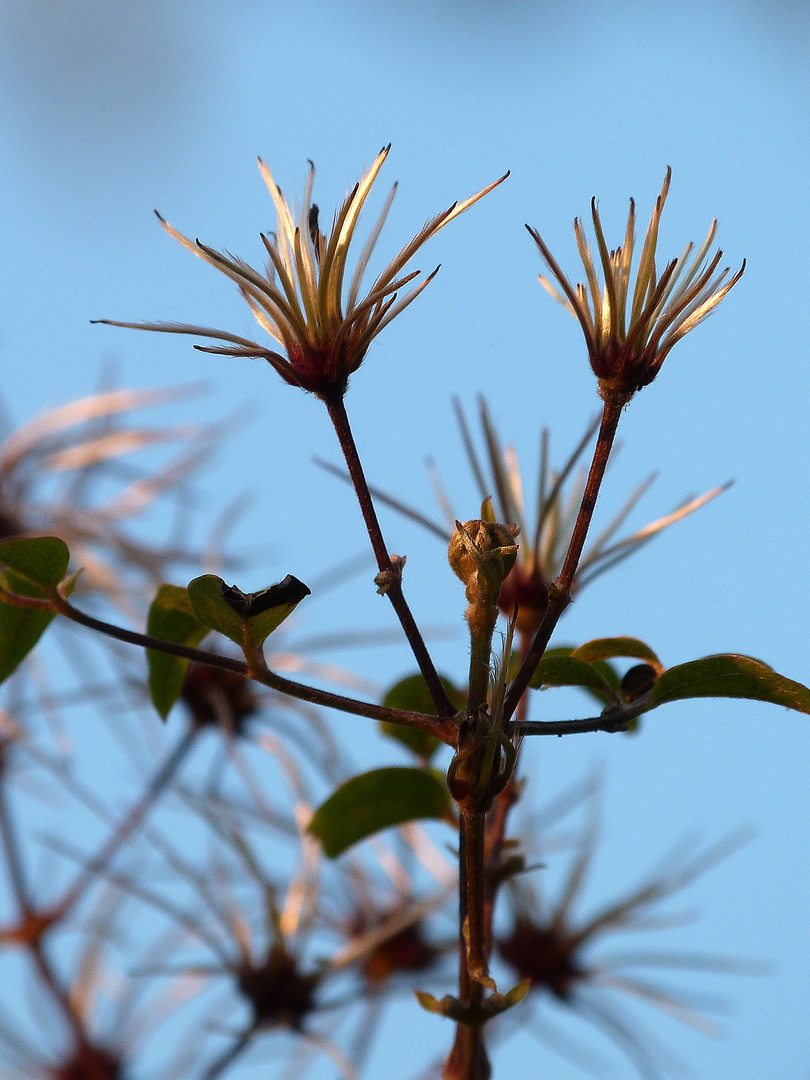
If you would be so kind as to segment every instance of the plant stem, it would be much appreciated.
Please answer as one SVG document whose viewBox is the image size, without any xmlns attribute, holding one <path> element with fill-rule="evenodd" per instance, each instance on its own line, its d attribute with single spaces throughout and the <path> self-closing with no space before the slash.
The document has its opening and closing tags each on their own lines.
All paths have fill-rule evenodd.
<svg viewBox="0 0 810 1080">
<path fill-rule="evenodd" d="M 484 834 L 486 815 L 484 810 L 462 808 L 463 828 L 460 833 L 464 853 L 466 905 L 466 949 L 468 970 L 471 978 L 477 982 L 488 979 L 488 967 L 486 949 L 484 870 Z"/>
<path fill-rule="evenodd" d="M 495 603 L 489 606 L 471 603 L 467 611 L 467 618 L 470 629 L 470 657 L 468 699 L 468 712 L 472 714 L 487 706 L 487 701 L 492 658 L 492 640 L 499 613 Z"/>
<path fill-rule="evenodd" d="M 342 394 L 324 399 L 336 434 L 341 447 L 379 569 L 390 581 L 385 590 L 398 617 L 431 696 L 440 718 L 452 718 L 456 712 L 440 679 L 402 591 L 400 573 L 394 570 L 384 539 L 365 477 L 344 404 Z"/>
<path fill-rule="evenodd" d="M 555 721 L 529 721 L 516 724 L 519 736 L 545 735 L 560 736 L 568 734 L 599 732 L 615 733 L 627 730 L 631 721 L 649 709 L 649 704 L 645 699 L 640 701 L 610 710 L 598 716 L 583 719 Z"/>
<path fill-rule="evenodd" d="M 460 817 L 459 848 L 459 1001 L 471 1011 L 478 1011 L 483 1003 L 484 987 L 470 977 L 467 942 L 463 927 L 469 926 L 469 882 L 470 870 L 468 825 L 468 814 Z M 491 1070 L 484 1042 L 482 1026 L 478 1024 L 469 1024 L 458 1021 L 453 1047 L 443 1067 L 442 1080 L 489 1080 Z"/>
<path fill-rule="evenodd" d="M 561 572 L 554 586 L 550 589 L 548 606 L 532 643 L 514 681 L 507 692 L 504 709 L 504 719 L 510 718 L 515 711 L 545 650 L 560 617 L 572 600 L 571 590 L 582 553 L 620 418 L 626 401 L 623 396 L 604 400 L 599 432 L 586 484 L 572 536 Z"/>
<path fill-rule="evenodd" d="M 492 738 L 492 719 L 488 711 L 488 694 L 493 634 L 498 615 L 496 587 L 489 596 L 468 582 L 467 595 L 469 605 L 465 613 L 471 641 L 469 686 L 465 718 L 459 728 L 456 762 L 459 766 L 456 778 L 464 777 L 458 792 L 467 791 L 457 799 L 459 810 L 459 919 L 460 937 L 459 1002 L 463 1009 L 462 1018 L 458 1019 L 454 1044 L 443 1070 L 443 1080 L 488 1080 L 491 1071 L 484 1040 L 484 988 L 496 989 L 488 973 L 491 907 L 486 906 L 488 891 L 485 880 L 485 835 L 487 810 L 491 804 L 492 760 L 488 760 L 488 743 Z"/>
<path fill-rule="evenodd" d="M 13 894 L 18 911 L 20 928 L 24 928 L 27 923 L 36 924 L 38 915 L 46 914 L 37 910 L 31 899 L 17 836 L 12 819 L 11 811 L 6 798 L 5 777 L 0 775 L 0 833 Z M 42 933 L 33 936 L 22 942 L 48 990 L 79 1042 L 87 1037 L 67 990 L 59 982 L 44 947 L 42 936 L 58 916 L 43 919 L 41 923 Z M 3 745 L 3 754 L 7 753 L 7 747 Z M 6 765 L 4 760 L 0 768 L 5 769 Z"/>
<path fill-rule="evenodd" d="M 351 698 L 296 682 L 269 670 L 252 675 L 247 664 L 243 661 L 204 650 L 166 641 L 110 624 L 81 612 L 57 593 L 53 599 L 40 602 L 75 622 L 124 642 L 160 651 L 240 674 L 287 696 L 340 711 L 381 721 L 411 727 L 434 735 L 447 745 L 455 746 L 458 729 L 452 720 L 414 712 L 409 712 Z M 3 591 L 3 600 L 16 605 L 17 595 Z"/>
</svg>

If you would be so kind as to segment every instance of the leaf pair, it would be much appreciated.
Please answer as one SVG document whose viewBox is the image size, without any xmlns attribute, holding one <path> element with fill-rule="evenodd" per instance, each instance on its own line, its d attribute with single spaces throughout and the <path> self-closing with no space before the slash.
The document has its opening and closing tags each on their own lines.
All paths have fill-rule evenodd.
<svg viewBox="0 0 810 1080">
<path fill-rule="evenodd" d="M 310 591 L 308 586 L 289 574 L 282 582 L 255 593 L 245 593 L 212 574 L 194 579 L 187 588 L 168 585 L 161 586 L 150 608 L 147 623 L 147 635 L 167 642 L 195 648 L 212 629 L 220 632 L 241 647 L 249 659 Z M 56 613 L 41 606 L 25 606 L 23 597 L 43 602 L 51 600 L 58 586 L 63 597 L 70 595 L 78 574 L 66 578 L 71 553 L 59 537 L 18 537 L 0 543 L 0 683 L 9 677 L 35 646 Z M 158 712 L 164 719 L 180 694 L 189 660 L 155 649 L 147 649 L 150 693 Z"/>
</svg>

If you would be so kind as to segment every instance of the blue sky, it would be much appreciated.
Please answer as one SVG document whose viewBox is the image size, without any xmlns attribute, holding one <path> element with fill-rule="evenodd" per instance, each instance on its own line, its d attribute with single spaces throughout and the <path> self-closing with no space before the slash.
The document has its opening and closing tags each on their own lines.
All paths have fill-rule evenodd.
<svg viewBox="0 0 810 1080">
<path fill-rule="evenodd" d="M 718 651 L 747 652 L 810 684 L 808 655 L 807 348 L 808 127 L 810 19 L 799 3 L 407 3 L 189 4 L 5 3 L 0 6 L 0 125 L 3 271 L 0 297 L 2 397 L 15 422 L 92 389 L 103 364 L 115 363 L 123 384 L 144 387 L 203 379 L 210 392 L 181 409 L 186 418 L 210 421 L 249 401 L 256 416 L 222 448 L 206 496 L 213 516 L 243 489 L 255 496 L 230 545 L 264 552 L 242 585 L 257 588 L 290 572 L 307 581 L 363 547 L 362 524 L 346 490 L 310 464 L 313 454 L 337 460 L 333 438 L 318 402 L 286 387 L 263 363 L 197 354 L 187 339 L 90 326 L 91 318 L 189 321 L 254 334 L 250 314 L 227 282 L 164 236 L 151 212 L 155 207 L 180 230 L 255 262 L 262 257 L 258 232 L 274 227 L 272 208 L 254 161 L 261 154 L 286 192 L 301 194 L 309 157 L 317 164 L 315 195 L 325 220 L 383 144 L 394 143 L 378 185 L 401 185 L 379 247 L 380 261 L 394 254 L 428 217 L 511 169 L 510 179 L 431 242 L 415 265 L 442 270 L 425 294 L 375 342 L 346 399 L 371 481 L 429 512 L 435 507 L 423 459 L 434 456 L 461 519 L 477 514 L 476 494 L 454 425 L 450 400 L 457 393 L 470 412 L 480 392 L 531 476 L 541 427 L 549 424 L 558 462 L 576 442 L 599 404 L 577 325 L 536 283 L 541 260 L 523 225 L 536 226 L 569 274 L 578 274 L 572 223 L 597 195 L 608 239 L 619 243 L 631 195 L 643 229 L 669 164 L 674 172 L 659 248 L 673 257 L 719 218 L 718 241 L 733 268 L 747 258 L 747 274 L 715 314 L 673 350 L 658 380 L 635 399 L 620 425 L 621 453 L 612 465 L 599 510 L 602 522 L 653 469 L 660 475 L 632 519 L 640 527 L 683 499 L 734 478 L 730 491 L 585 592 L 568 614 L 560 637 L 573 641 L 620 632 L 648 639 L 667 665 Z M 669 707 L 648 718 L 638 739 L 583 736 L 528 748 L 529 798 L 539 802 L 594 765 L 603 766 L 605 837 L 591 891 L 595 902 L 630 884 L 690 829 L 712 839 L 750 823 L 757 837 L 692 890 L 704 919 L 678 939 L 685 948 L 774 961 L 772 977 L 728 979 L 721 988 L 736 1002 L 721 1042 L 702 1041 L 654 1018 L 652 1024 L 705 1078 L 807 1077 L 810 938 L 807 781 L 810 741 L 807 718 L 762 705 L 713 702 Z M 406 585 L 419 621 L 460 631 L 434 643 L 440 667 L 463 673 L 462 597 L 437 545 L 414 526 L 383 512 L 389 547 L 408 556 Z M 390 626 L 390 615 L 364 578 L 300 609 L 300 632 Z M 578 1078 L 584 1073 L 523 1036 L 499 1050 L 500 1075 Z M 379 682 L 410 670 L 404 649 L 339 654 L 338 660 Z M 611 1077 L 631 1076 L 630 1066 L 613 1054 Z"/>
</svg>

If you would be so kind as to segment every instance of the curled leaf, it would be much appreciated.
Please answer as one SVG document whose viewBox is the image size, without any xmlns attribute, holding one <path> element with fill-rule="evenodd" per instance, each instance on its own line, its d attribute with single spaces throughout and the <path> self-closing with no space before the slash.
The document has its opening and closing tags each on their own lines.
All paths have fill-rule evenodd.
<svg viewBox="0 0 810 1080">
<path fill-rule="evenodd" d="M 245 593 L 237 587 L 228 585 L 216 575 L 202 575 L 188 584 L 188 595 L 194 615 L 200 623 L 223 634 L 246 651 L 261 645 L 268 636 L 283 622 L 310 590 L 303 582 L 290 575 L 275 585 L 255 593 Z"/>
</svg>

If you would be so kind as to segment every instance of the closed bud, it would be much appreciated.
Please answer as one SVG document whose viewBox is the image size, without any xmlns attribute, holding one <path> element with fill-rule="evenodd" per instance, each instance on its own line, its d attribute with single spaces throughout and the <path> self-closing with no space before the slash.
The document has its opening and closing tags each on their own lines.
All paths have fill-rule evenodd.
<svg viewBox="0 0 810 1080">
<path fill-rule="evenodd" d="M 518 530 L 516 526 L 508 526 L 476 518 L 464 523 L 456 522 L 456 528 L 448 548 L 448 560 L 455 574 L 466 584 L 468 600 L 496 600 L 501 585 L 515 564 L 518 547 L 514 542 Z"/>
</svg>

